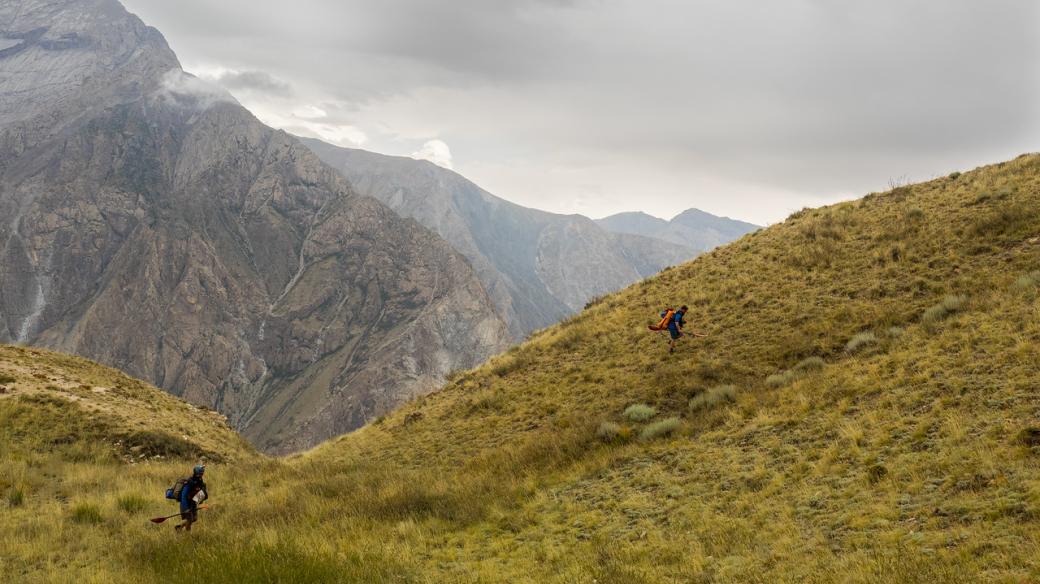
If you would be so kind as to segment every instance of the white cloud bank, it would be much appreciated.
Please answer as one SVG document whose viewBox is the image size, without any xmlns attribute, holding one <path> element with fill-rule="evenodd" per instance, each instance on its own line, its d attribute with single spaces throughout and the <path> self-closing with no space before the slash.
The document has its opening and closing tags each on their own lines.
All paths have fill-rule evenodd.
<svg viewBox="0 0 1040 584">
<path fill-rule="evenodd" d="M 161 98 L 170 99 L 183 105 L 186 101 L 203 110 L 221 102 L 237 104 L 237 100 L 225 89 L 216 83 L 195 76 L 178 69 L 173 69 L 165 73 L 161 81 L 162 85 L 159 94 Z"/>
<path fill-rule="evenodd" d="M 448 146 L 444 141 L 437 139 L 426 141 L 419 150 L 411 154 L 412 159 L 427 160 L 439 166 L 449 169 L 453 169 L 452 155 Z"/>
</svg>

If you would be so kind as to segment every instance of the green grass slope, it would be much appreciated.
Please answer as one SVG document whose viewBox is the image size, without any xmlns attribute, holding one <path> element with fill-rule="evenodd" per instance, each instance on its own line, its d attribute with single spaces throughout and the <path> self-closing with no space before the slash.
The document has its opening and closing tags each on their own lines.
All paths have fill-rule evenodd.
<svg viewBox="0 0 1040 584">
<path fill-rule="evenodd" d="M 610 297 L 476 371 L 462 375 L 445 390 L 310 456 L 316 460 L 376 460 L 437 478 L 419 482 L 436 518 L 438 501 L 459 497 L 460 515 L 473 523 L 444 535 L 435 547 L 417 539 L 421 564 L 438 566 L 456 578 L 482 573 L 484 580 L 635 581 L 1026 581 L 1040 578 L 1040 303 L 1040 157 L 1035 155 L 834 206 L 797 213 L 786 221 Z M 645 330 L 662 306 L 689 303 L 692 326 L 710 334 L 707 339 L 684 339 L 680 350 L 669 356 L 663 338 Z M 648 422 L 630 422 L 622 412 L 635 403 L 647 403 L 659 412 Z"/>
<path fill-rule="evenodd" d="M 10 581 L 111 582 L 110 573 L 98 565 L 118 565 L 118 556 L 133 537 L 124 530 L 129 522 L 143 529 L 148 517 L 169 513 L 169 506 L 162 505 L 162 493 L 168 483 L 185 474 L 196 461 L 243 466 L 258 460 L 256 452 L 228 426 L 222 415 L 186 404 L 160 390 L 113 369 L 82 359 L 39 349 L 0 345 L 0 476 L 0 529 L 5 535 L 0 551 L 0 572 Z"/>
<path fill-rule="evenodd" d="M 8 500 L 0 528 L 19 534 L 16 545 L 0 551 L 0 570 L 27 581 L 230 582 L 1029 582 L 1040 577 L 1040 218 L 1040 156 L 1031 156 L 817 210 L 809 210 L 609 297 L 474 371 L 459 373 L 448 386 L 359 431 L 288 459 L 247 459 L 210 468 L 215 505 L 189 539 L 147 523 L 121 496 L 151 510 L 176 467 L 101 459 L 91 465 L 51 457 L 40 471 L 27 462 L 20 472 L 35 482 L 35 496 Z M 686 340 L 670 355 L 664 338 L 645 329 L 663 306 L 690 304 L 690 326 L 710 336 Z M 33 459 L 41 445 L 22 445 L 1 455 Z"/>
</svg>

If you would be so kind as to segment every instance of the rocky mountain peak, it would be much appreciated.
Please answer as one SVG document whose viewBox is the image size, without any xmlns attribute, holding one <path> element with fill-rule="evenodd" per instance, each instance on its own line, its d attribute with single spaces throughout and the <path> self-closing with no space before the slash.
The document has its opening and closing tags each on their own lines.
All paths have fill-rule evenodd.
<svg viewBox="0 0 1040 584">
<path fill-rule="evenodd" d="M 130 101 L 157 87 L 166 71 L 179 68 L 179 62 L 161 34 L 124 9 L 117 0 L 9 0 L 0 5 L 0 128 L 23 122 L 37 130 L 45 130 L 48 125 L 89 114 L 122 101 Z"/>
<path fill-rule="evenodd" d="M 410 398 L 434 390 L 449 371 L 473 366 L 506 347 L 508 332 L 470 266 L 439 237 L 374 200 L 356 195 L 345 180 L 289 135 L 265 126 L 222 90 L 184 73 L 162 36 L 112 0 L 17 0 L 0 5 L 0 341 L 57 348 L 124 369 L 192 402 L 219 410 L 262 449 L 279 452 L 298 450 L 354 428 Z"/>
</svg>

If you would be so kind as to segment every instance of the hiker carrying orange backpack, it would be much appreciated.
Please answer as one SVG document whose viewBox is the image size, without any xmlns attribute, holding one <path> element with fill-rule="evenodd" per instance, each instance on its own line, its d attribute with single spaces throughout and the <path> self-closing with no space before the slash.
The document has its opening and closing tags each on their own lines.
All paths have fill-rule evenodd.
<svg viewBox="0 0 1040 584">
<path fill-rule="evenodd" d="M 668 330 L 670 335 L 669 352 L 674 352 L 675 346 L 677 341 L 683 334 L 682 330 L 685 324 L 684 318 L 689 308 L 684 305 L 680 309 L 676 310 L 668 308 L 661 312 L 661 321 L 656 325 L 650 325 L 648 328 L 652 331 L 661 331 Z M 693 332 L 694 336 L 702 337 L 707 335 L 701 333 Z"/>
</svg>

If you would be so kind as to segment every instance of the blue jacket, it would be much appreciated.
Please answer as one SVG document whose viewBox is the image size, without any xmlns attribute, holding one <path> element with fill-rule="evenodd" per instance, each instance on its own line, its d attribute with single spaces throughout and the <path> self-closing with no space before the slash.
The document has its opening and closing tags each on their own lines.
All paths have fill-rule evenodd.
<svg viewBox="0 0 1040 584">
<path fill-rule="evenodd" d="M 198 491 L 206 491 L 207 489 L 204 480 L 200 477 L 192 476 L 185 484 L 181 491 L 180 504 L 180 511 L 183 513 L 195 508 L 197 505 L 192 499 Z"/>
<path fill-rule="evenodd" d="M 668 328 L 671 330 L 677 331 L 683 327 L 685 323 L 684 320 L 684 313 L 677 311 L 674 315 L 672 319 L 668 324 Z"/>
</svg>

